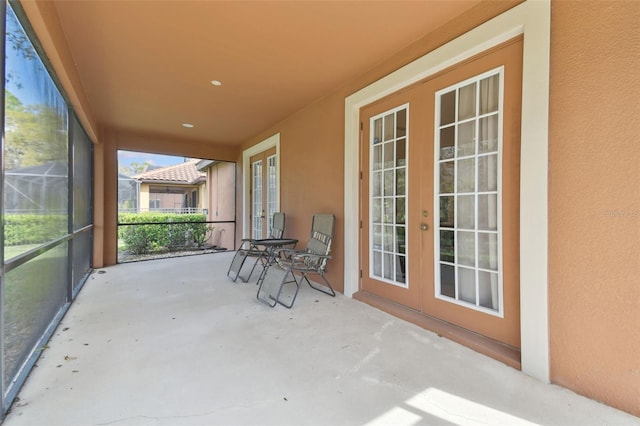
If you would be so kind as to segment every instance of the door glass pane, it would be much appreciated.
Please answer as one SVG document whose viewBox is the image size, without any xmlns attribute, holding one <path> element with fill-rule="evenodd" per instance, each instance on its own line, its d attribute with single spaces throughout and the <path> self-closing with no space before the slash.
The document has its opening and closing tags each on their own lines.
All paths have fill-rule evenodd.
<svg viewBox="0 0 640 426">
<path fill-rule="evenodd" d="M 406 282 L 406 256 L 402 256 L 398 255 L 397 257 L 396 255 L 396 266 L 395 264 L 396 275 L 395 280 L 400 283 L 402 283 Z"/>
<path fill-rule="evenodd" d="M 440 147 L 439 151 L 441 160 L 453 158 L 455 154 L 455 127 L 451 126 L 440 130 Z"/>
<path fill-rule="evenodd" d="M 441 194 L 450 193 L 454 193 L 454 176 L 455 166 L 453 161 L 449 161 L 440 163 L 439 189 Z"/>
<path fill-rule="evenodd" d="M 384 142 L 389 141 L 393 139 L 394 137 L 394 130 L 395 126 L 394 119 L 394 114 L 389 114 L 384 117 Z"/>
<path fill-rule="evenodd" d="M 497 171 L 498 163 L 496 154 L 478 157 L 478 189 L 480 192 L 493 191 L 497 191 Z"/>
<path fill-rule="evenodd" d="M 483 195 L 478 195 L 478 230 L 497 230 L 497 194 L 485 194 Z"/>
<path fill-rule="evenodd" d="M 441 227 L 448 227 L 452 228 L 454 225 L 455 210 L 454 209 L 454 196 L 440 196 L 440 207 L 439 216 L 440 220 L 439 222 Z"/>
<path fill-rule="evenodd" d="M 371 142 L 370 162 L 372 166 L 369 174 L 371 181 L 370 208 L 370 250 L 372 250 L 370 270 L 370 276 L 379 280 L 404 287 L 408 285 L 404 268 L 407 253 L 406 242 L 407 184 L 406 186 L 408 138 L 407 140 L 408 116 L 407 107 L 401 107 L 371 118 L 370 125 L 373 130 Z M 376 140 L 378 128 L 381 128 L 384 141 L 380 143 Z"/>
<path fill-rule="evenodd" d="M 440 260 L 453 263 L 455 261 L 454 248 L 454 231 L 448 231 L 440 230 Z"/>
<path fill-rule="evenodd" d="M 383 167 L 386 168 L 394 167 L 395 161 L 395 148 L 393 142 L 388 142 L 383 144 Z"/>
<path fill-rule="evenodd" d="M 472 308 L 500 310 L 499 296 L 501 291 L 500 262 L 500 226 L 499 222 L 500 212 L 499 152 L 501 143 L 499 130 L 502 76 L 499 69 L 468 80 L 436 93 L 440 117 L 435 121 L 440 124 L 435 130 L 437 159 L 435 160 L 439 207 L 436 222 L 440 239 L 436 241 L 440 265 L 438 286 L 440 294 Z"/>
<path fill-rule="evenodd" d="M 398 224 L 405 224 L 406 216 L 405 218 L 406 211 L 406 207 L 405 203 L 406 197 L 398 197 L 396 200 L 396 214 L 395 223 Z"/>
<path fill-rule="evenodd" d="M 394 280 L 394 262 L 395 256 L 392 255 L 392 254 L 386 253 L 383 256 L 383 277 L 389 280 Z"/>
<path fill-rule="evenodd" d="M 375 144 L 382 142 L 382 118 L 373 121 L 373 138 L 372 143 Z"/>
<path fill-rule="evenodd" d="M 495 310 L 499 310 L 499 296 L 498 273 L 479 271 L 478 277 L 479 281 L 478 291 L 479 295 L 479 305 L 483 307 Z"/>
<path fill-rule="evenodd" d="M 478 267 L 497 271 L 498 267 L 498 237 L 497 233 L 478 233 L 478 250 L 479 256 L 478 263 Z"/>
<path fill-rule="evenodd" d="M 381 250 L 382 248 L 382 226 L 380 225 L 374 225 L 373 228 L 373 232 L 372 245 L 373 249 L 377 250 Z"/>
<path fill-rule="evenodd" d="M 457 161 L 457 192 L 467 193 L 475 191 L 475 157 L 470 159 L 465 159 Z"/>
<path fill-rule="evenodd" d="M 396 170 L 396 194 L 404 194 L 406 193 L 406 189 L 405 185 L 406 183 L 406 179 L 405 175 L 406 171 L 404 168 L 401 168 Z"/>
<path fill-rule="evenodd" d="M 406 232 L 405 227 L 400 226 L 396 228 L 397 253 L 404 254 L 406 253 L 406 242 L 405 240 L 406 236 Z"/>
<path fill-rule="evenodd" d="M 372 274 L 377 277 L 382 277 L 382 253 L 379 251 L 375 251 L 373 252 L 372 263 L 373 267 L 372 270 Z"/>
<path fill-rule="evenodd" d="M 456 256 L 457 263 L 467 266 L 475 267 L 475 232 L 467 232 L 457 231 L 457 245 L 456 247 L 457 251 Z"/>
<path fill-rule="evenodd" d="M 394 227 L 392 226 L 385 226 L 384 229 L 384 233 L 383 237 L 384 245 L 383 249 L 390 252 L 395 251 L 394 236 Z"/>
<path fill-rule="evenodd" d="M 381 223 L 382 221 L 382 199 L 378 198 L 374 198 L 376 199 L 372 199 L 371 213 L 372 213 L 371 219 L 374 224 L 377 223 Z"/>
<path fill-rule="evenodd" d="M 497 151 L 498 145 L 498 115 L 496 114 L 490 116 L 481 118 L 479 121 L 479 140 L 478 153 L 485 153 Z"/>
<path fill-rule="evenodd" d="M 476 303 L 475 271 L 472 269 L 459 267 L 457 268 L 458 276 L 458 297 L 460 300 L 474 304 Z"/>
<path fill-rule="evenodd" d="M 394 189 L 394 170 L 388 170 L 384 172 L 384 195 L 387 196 L 392 196 L 395 194 Z"/>
<path fill-rule="evenodd" d="M 475 229 L 475 195 L 465 195 L 463 196 L 457 196 L 457 227 L 463 229 Z"/>
<path fill-rule="evenodd" d="M 406 116 L 406 109 L 402 109 L 398 111 L 397 110 L 396 127 L 396 138 L 401 138 L 405 136 L 406 136 L 406 127 L 407 123 Z"/>
<path fill-rule="evenodd" d="M 455 108 L 456 104 L 455 99 L 456 91 L 451 91 L 440 96 L 440 125 L 442 126 L 453 123 L 455 119 Z"/>
<path fill-rule="evenodd" d="M 480 114 L 484 114 L 497 111 L 498 110 L 499 94 L 499 75 L 493 75 L 480 81 L 479 89 L 480 93 Z"/>
<path fill-rule="evenodd" d="M 465 120 L 474 117 L 476 114 L 476 83 L 472 83 L 459 89 L 458 117 L 458 120 Z"/>
<path fill-rule="evenodd" d="M 406 141 L 405 139 L 401 139 L 396 142 L 396 167 L 401 167 L 406 165 Z"/>
<path fill-rule="evenodd" d="M 458 126 L 458 147 L 457 156 L 460 157 L 474 155 L 476 150 L 475 145 L 475 121 L 471 121 L 463 123 Z"/>
<path fill-rule="evenodd" d="M 455 299 L 455 270 L 454 266 L 444 264 L 440 264 L 440 294 Z"/>
<path fill-rule="evenodd" d="M 395 222 L 394 220 L 395 218 L 394 199 L 392 198 L 385 198 L 383 202 L 384 207 L 383 214 L 383 223 L 387 224 L 391 224 Z"/>
<path fill-rule="evenodd" d="M 376 145 L 372 147 L 372 170 L 380 170 L 382 167 L 382 145 Z"/>
<path fill-rule="evenodd" d="M 382 195 L 381 190 L 382 172 L 374 172 L 372 173 L 371 182 L 372 190 L 371 195 L 376 197 Z"/>
</svg>

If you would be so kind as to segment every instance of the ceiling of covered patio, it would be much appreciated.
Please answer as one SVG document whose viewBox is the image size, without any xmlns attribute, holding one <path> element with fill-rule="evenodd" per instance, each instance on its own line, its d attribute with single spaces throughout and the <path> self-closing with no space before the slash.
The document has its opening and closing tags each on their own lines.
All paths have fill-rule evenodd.
<svg viewBox="0 0 640 426">
<path fill-rule="evenodd" d="M 55 9 L 87 97 L 90 113 L 100 128 L 114 128 L 143 133 L 153 133 L 184 140 L 200 140 L 218 144 L 237 145 L 367 71 L 426 34 L 478 4 L 480 0 L 436 1 L 393 1 L 371 2 L 349 1 L 330 2 L 320 1 L 289 2 L 273 1 L 55 1 Z"/>
</svg>

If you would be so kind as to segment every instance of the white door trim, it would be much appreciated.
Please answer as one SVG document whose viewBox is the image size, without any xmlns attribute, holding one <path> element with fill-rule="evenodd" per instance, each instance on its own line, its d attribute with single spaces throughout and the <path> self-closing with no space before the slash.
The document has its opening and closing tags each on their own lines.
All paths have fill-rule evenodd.
<svg viewBox="0 0 640 426">
<path fill-rule="evenodd" d="M 524 35 L 521 146 L 520 258 L 521 314 L 521 357 L 522 371 L 544 382 L 549 382 L 548 283 L 548 138 L 550 27 L 550 0 L 528 0 L 362 89 L 345 99 L 345 131 L 344 262 L 344 294 L 350 297 L 358 290 L 359 278 L 359 111 L 361 107 L 520 34 Z"/>
<path fill-rule="evenodd" d="M 242 238 L 249 238 L 251 230 L 250 213 L 250 188 L 251 184 L 250 167 L 250 157 L 259 153 L 275 147 L 276 151 L 276 180 L 278 189 L 276 192 L 276 209 L 279 210 L 280 202 L 280 159 L 279 155 L 280 149 L 280 132 L 250 147 L 243 151 L 242 166 L 243 167 L 242 178 L 243 201 L 242 206 Z"/>
</svg>

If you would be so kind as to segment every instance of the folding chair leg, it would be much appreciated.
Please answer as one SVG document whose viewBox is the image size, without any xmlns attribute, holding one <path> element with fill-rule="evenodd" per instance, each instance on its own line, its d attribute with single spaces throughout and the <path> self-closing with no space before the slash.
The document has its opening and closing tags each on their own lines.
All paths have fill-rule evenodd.
<svg viewBox="0 0 640 426">
<path fill-rule="evenodd" d="M 248 275 L 245 277 L 240 276 L 240 272 L 242 268 L 242 266 L 241 266 L 239 271 L 238 272 L 238 276 L 241 280 L 241 281 L 245 283 L 249 281 L 253 273 L 260 258 L 260 256 L 256 256 L 255 262 L 254 262 L 252 267 Z"/>
<path fill-rule="evenodd" d="M 306 272 L 305 274 L 303 271 L 302 276 L 307 282 L 311 288 L 318 291 L 331 296 L 335 297 L 336 294 L 330 283 L 323 274 L 319 274 L 319 275 L 323 280 L 325 282 L 325 286 L 317 286 L 311 283 L 313 282 L 308 279 Z"/>
<path fill-rule="evenodd" d="M 300 287 L 300 283 L 296 280 L 295 275 L 291 273 L 293 280 L 284 282 L 284 278 L 277 295 L 275 299 L 277 303 L 289 309 L 291 309 L 297 297 Z M 285 284 L 289 284 L 294 282 L 295 286 L 295 292 L 289 304 L 284 303 L 280 298 L 283 289 Z"/>
<path fill-rule="evenodd" d="M 262 276 L 256 296 L 258 300 L 273 308 L 277 303 L 289 309 L 292 307 L 297 297 L 300 285 L 292 271 L 288 269 L 279 284 L 275 296 L 270 291 L 264 292 L 262 291 L 264 283 L 265 283 L 268 270 L 264 272 L 264 276 Z M 292 299 L 289 304 L 287 304 L 280 300 L 284 286 L 291 283 L 295 283 L 295 292 Z M 291 275 L 292 279 L 287 281 L 288 275 Z"/>
<path fill-rule="evenodd" d="M 257 300 L 266 304 L 272 308 L 277 304 L 277 301 L 269 294 L 267 294 L 265 298 L 261 295 L 262 289 L 264 282 L 264 280 L 260 282 L 256 296 Z"/>
<path fill-rule="evenodd" d="M 239 249 L 235 254 L 229 267 L 227 274 L 227 276 L 231 278 L 234 283 L 238 278 L 245 261 L 248 256 L 246 250 Z"/>
</svg>

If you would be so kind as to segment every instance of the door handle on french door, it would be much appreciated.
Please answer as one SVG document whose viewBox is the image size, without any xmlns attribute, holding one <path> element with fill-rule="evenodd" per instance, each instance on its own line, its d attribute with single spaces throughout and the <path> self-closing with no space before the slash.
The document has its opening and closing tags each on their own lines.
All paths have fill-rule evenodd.
<svg viewBox="0 0 640 426">
<path fill-rule="evenodd" d="M 427 231 L 429 228 L 428 224 L 424 223 L 423 222 L 420 226 L 420 229 L 423 231 Z"/>
</svg>

